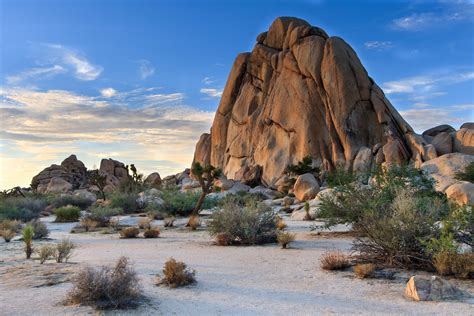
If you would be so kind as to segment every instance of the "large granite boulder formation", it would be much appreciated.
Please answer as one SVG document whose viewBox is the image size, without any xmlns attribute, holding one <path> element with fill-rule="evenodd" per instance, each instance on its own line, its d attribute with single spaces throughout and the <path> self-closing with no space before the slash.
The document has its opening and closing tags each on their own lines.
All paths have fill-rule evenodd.
<svg viewBox="0 0 474 316">
<path fill-rule="evenodd" d="M 117 188 L 122 182 L 126 181 L 130 178 L 128 167 L 123 163 L 119 161 L 110 158 L 108 159 L 102 159 L 100 164 L 99 173 L 107 176 L 107 184 L 104 191 L 111 192 Z"/>
<path fill-rule="evenodd" d="M 31 183 L 32 187 L 37 189 L 40 192 L 63 192 L 74 189 L 83 188 L 87 183 L 87 176 L 86 174 L 87 170 L 83 163 L 74 155 L 72 155 L 67 158 L 59 165 L 54 164 L 44 169 L 37 175 L 33 177 Z"/>
<path fill-rule="evenodd" d="M 427 141 L 420 135 L 415 134 L 386 98 L 383 92 L 368 75 L 353 49 L 341 38 L 328 36 L 325 31 L 297 18 L 280 17 L 273 22 L 268 31 L 259 35 L 252 52 L 238 55 L 228 78 L 210 133 L 202 135 L 196 147 L 194 160 L 222 168 L 227 178 L 241 180 L 242 170 L 261 169 L 261 181 L 268 186 L 274 186 L 288 165 L 296 163 L 308 155 L 313 156 L 313 164 L 329 171 L 340 163 L 350 168 L 357 160 L 357 169 L 366 168 L 374 164 L 391 163 L 400 163 L 411 159 L 420 165 L 430 155 Z"/>
</svg>

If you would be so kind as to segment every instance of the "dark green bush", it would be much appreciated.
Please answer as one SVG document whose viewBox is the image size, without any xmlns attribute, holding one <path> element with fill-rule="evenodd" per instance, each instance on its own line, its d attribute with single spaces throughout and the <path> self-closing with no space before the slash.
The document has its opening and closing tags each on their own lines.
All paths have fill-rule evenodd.
<svg viewBox="0 0 474 316">
<path fill-rule="evenodd" d="M 242 207 L 255 207 L 262 201 L 266 199 L 265 195 L 261 193 L 250 193 L 242 191 L 234 194 L 228 194 L 220 200 L 218 202 L 219 206 L 224 206 L 230 203 L 231 204 L 236 204 Z"/>
<path fill-rule="evenodd" d="M 97 222 L 100 228 L 101 227 L 105 227 L 109 225 L 110 221 L 111 218 L 115 216 L 121 215 L 123 212 L 121 208 L 113 208 L 109 206 L 95 205 L 90 209 L 90 213 L 86 215 L 89 219 Z"/>
<path fill-rule="evenodd" d="M 30 224 L 33 227 L 34 231 L 34 235 L 33 239 L 39 239 L 48 237 L 48 236 L 50 232 L 47 227 L 45 223 L 42 222 L 38 219 L 31 221 Z"/>
<path fill-rule="evenodd" d="M 122 209 L 124 213 L 128 214 L 136 212 L 139 210 L 139 206 L 137 202 L 138 195 L 134 193 L 125 193 L 115 192 L 110 198 L 111 203 L 109 204 L 113 208 L 118 208 Z"/>
<path fill-rule="evenodd" d="M 65 207 L 56 208 L 54 212 L 56 216 L 55 222 L 65 223 L 66 222 L 75 222 L 79 221 L 81 211 L 79 207 L 73 206 L 63 206 Z"/>
<path fill-rule="evenodd" d="M 285 170 L 287 174 L 291 176 L 296 175 L 301 175 L 307 173 L 318 173 L 320 172 L 319 168 L 313 167 L 312 166 L 312 158 L 309 154 L 308 156 L 304 157 L 302 161 L 299 162 L 295 165 L 291 164 L 287 166 L 286 170 Z"/>
<path fill-rule="evenodd" d="M 335 187 L 340 186 L 347 185 L 357 180 L 357 176 L 351 171 L 353 170 L 346 170 L 344 166 L 345 165 L 337 165 L 335 169 L 327 173 L 326 178 L 326 182 L 329 187 Z"/>
<path fill-rule="evenodd" d="M 157 207 L 157 211 L 163 213 L 174 215 L 178 214 L 179 215 L 186 216 L 192 213 L 195 207 L 200 195 L 199 193 L 187 192 L 182 192 L 174 188 L 162 190 L 161 198 L 162 198 L 164 202 L 162 205 Z M 217 199 L 206 196 L 202 206 L 203 209 L 208 209 L 213 207 L 217 205 Z"/>
<path fill-rule="evenodd" d="M 28 197 L 6 197 L 0 199 L 0 220 L 10 219 L 11 220 L 20 220 L 26 222 L 39 217 L 40 214 L 44 209 L 47 205 L 47 203 L 44 198 Z"/>
<path fill-rule="evenodd" d="M 92 201 L 88 199 L 81 196 L 72 195 L 66 194 L 62 194 L 58 195 L 54 195 L 50 197 L 49 198 L 51 206 L 52 204 L 55 208 L 59 208 L 65 206 L 70 205 L 78 207 L 82 210 L 84 210 L 91 206 L 93 203 Z"/>
<path fill-rule="evenodd" d="M 263 203 L 256 205 L 242 207 L 242 205 L 233 201 L 229 200 L 224 206 L 222 210 L 213 213 L 211 222 L 209 226 L 211 236 L 215 236 L 218 240 L 225 236 L 227 242 L 222 244 L 239 244 L 246 245 L 267 243 L 276 241 L 277 233 L 277 218 L 272 209 Z"/>
<path fill-rule="evenodd" d="M 467 181 L 473 183 L 474 183 L 474 162 L 471 162 L 465 169 L 464 171 L 456 173 L 456 179 L 463 181 Z"/>
</svg>

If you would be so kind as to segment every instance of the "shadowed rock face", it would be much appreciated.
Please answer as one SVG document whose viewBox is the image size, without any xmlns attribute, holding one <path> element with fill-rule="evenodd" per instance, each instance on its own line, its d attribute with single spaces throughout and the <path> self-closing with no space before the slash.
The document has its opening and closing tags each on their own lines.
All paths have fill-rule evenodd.
<svg viewBox="0 0 474 316">
<path fill-rule="evenodd" d="M 313 164 L 329 170 L 340 164 L 350 167 L 357 161 L 358 167 L 384 163 L 398 163 L 411 159 L 420 163 L 428 155 L 425 148 L 428 143 L 421 136 L 414 134 L 412 128 L 408 125 L 385 97 L 383 92 L 368 75 L 353 49 L 341 38 L 328 36 L 322 29 L 309 25 L 306 21 L 288 17 L 280 17 L 275 20 L 268 31 L 258 35 L 256 44 L 251 53 L 243 53 L 237 56 L 225 87 L 211 130 L 211 134 L 202 137 L 197 145 L 194 160 L 211 164 L 222 169 L 228 178 L 240 180 L 241 169 L 261 168 L 261 181 L 268 186 L 273 186 L 281 176 L 288 164 L 296 163 L 308 155 L 313 156 Z"/>
</svg>

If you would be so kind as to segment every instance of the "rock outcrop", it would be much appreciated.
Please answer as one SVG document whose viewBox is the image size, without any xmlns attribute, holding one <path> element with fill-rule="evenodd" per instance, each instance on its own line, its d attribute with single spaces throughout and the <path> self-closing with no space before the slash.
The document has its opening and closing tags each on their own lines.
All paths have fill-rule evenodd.
<svg viewBox="0 0 474 316">
<path fill-rule="evenodd" d="M 107 176 L 107 184 L 104 191 L 109 192 L 113 191 L 114 189 L 129 178 L 129 172 L 127 166 L 123 163 L 113 159 L 109 158 L 110 159 L 102 159 L 100 164 L 99 173 Z"/>
<path fill-rule="evenodd" d="M 339 164 L 363 170 L 374 164 L 399 163 L 411 160 L 421 163 L 434 155 L 433 148 L 428 153 L 429 143 L 420 135 L 416 135 L 387 99 L 382 91 L 368 75 L 353 49 L 341 38 L 328 36 L 325 31 L 297 18 L 280 17 L 273 22 L 268 31 L 259 35 L 252 52 L 238 55 L 232 68 L 209 134 L 204 134 L 197 143 L 194 160 L 221 168 L 228 179 L 237 179 L 250 170 L 257 170 L 263 185 L 274 187 L 288 165 L 297 163 L 310 154 L 314 165 L 329 171 Z"/>
<path fill-rule="evenodd" d="M 466 294 L 449 282 L 439 277 L 433 276 L 429 278 L 421 276 L 412 276 L 409 280 L 406 286 L 405 293 L 405 297 L 411 299 L 415 301 L 432 301 L 451 300 L 461 298 Z"/>
</svg>

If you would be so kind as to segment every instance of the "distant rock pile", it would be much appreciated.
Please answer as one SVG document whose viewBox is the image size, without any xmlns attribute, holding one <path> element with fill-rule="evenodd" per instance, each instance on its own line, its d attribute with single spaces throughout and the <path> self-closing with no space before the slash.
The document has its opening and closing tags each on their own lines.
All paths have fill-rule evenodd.
<svg viewBox="0 0 474 316">
<path fill-rule="evenodd" d="M 442 126 L 431 129 L 420 135 L 416 134 L 389 102 L 380 88 L 368 75 L 353 49 L 341 38 L 328 36 L 325 31 L 297 18 L 281 17 L 274 21 L 267 32 L 260 34 L 252 52 L 238 55 L 232 68 L 209 134 L 203 134 L 197 144 L 193 160 L 221 168 L 227 178 L 241 181 L 245 183 L 260 182 L 268 187 L 277 188 L 287 166 L 298 162 L 309 154 L 313 159 L 313 165 L 325 170 L 331 170 L 340 165 L 362 172 L 375 165 L 401 163 L 411 161 L 419 167 L 425 162 L 442 155 L 457 152 L 470 155 L 474 154 L 474 123 L 465 123 L 458 132 L 448 126 Z"/>
</svg>

